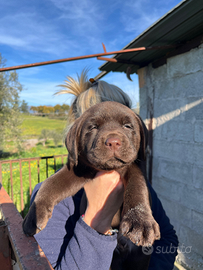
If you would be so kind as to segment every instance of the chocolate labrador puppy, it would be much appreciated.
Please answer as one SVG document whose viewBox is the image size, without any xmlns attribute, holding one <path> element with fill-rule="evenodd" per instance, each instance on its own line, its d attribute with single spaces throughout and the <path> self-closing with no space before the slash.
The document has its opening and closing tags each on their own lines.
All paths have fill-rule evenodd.
<svg viewBox="0 0 203 270">
<path fill-rule="evenodd" d="M 119 172 L 124 181 L 125 192 L 121 215 L 121 222 L 116 216 L 113 220 L 113 226 L 119 226 L 119 234 L 127 238 L 137 246 L 151 246 L 155 240 L 160 238 L 159 226 L 153 218 L 149 198 L 149 194 L 144 175 L 145 165 L 144 166 L 145 152 L 145 127 L 140 117 L 127 107 L 119 103 L 108 101 L 97 104 L 88 109 L 81 117 L 76 120 L 68 133 L 66 140 L 66 146 L 68 150 L 68 160 L 66 165 L 56 173 L 44 181 L 37 194 L 33 203 L 30 208 L 24 220 L 23 225 L 24 234 L 33 235 L 44 229 L 48 221 L 51 217 L 54 206 L 67 197 L 76 194 L 84 185 L 87 181 L 91 181 L 98 171 L 108 171 L 115 170 Z M 146 268 L 138 267 L 137 269 L 148 269 Z"/>
</svg>

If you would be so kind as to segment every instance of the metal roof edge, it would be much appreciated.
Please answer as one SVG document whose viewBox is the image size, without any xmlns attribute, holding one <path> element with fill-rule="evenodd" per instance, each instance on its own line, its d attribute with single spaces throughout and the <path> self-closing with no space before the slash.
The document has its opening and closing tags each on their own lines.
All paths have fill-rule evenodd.
<svg viewBox="0 0 203 270">
<path fill-rule="evenodd" d="M 173 8 L 170 10 L 160 18 L 156 21 L 150 26 L 145 30 L 129 43 L 121 50 L 124 50 L 130 47 L 134 43 L 140 39 L 142 37 L 147 34 L 157 26 L 159 25 L 161 21 L 162 21 L 172 14 L 175 11 L 181 7 L 179 6 L 185 6 L 183 5 L 188 4 L 194 0 L 183 0 Z M 105 62 L 105 63 L 101 65 L 101 66 L 97 69 L 102 70 L 106 64 L 109 64 L 109 62 Z M 111 58 L 114 58 L 118 55 L 116 55 Z M 104 76 L 107 74 L 103 75 Z M 108 73 L 107 71 L 106 73 Z"/>
<path fill-rule="evenodd" d="M 167 17 L 181 6 L 187 3 L 188 5 L 188 3 L 194 1 L 192 0 L 184 0 L 182 1 L 173 8 L 170 10 L 156 21 L 140 34 L 133 40 L 123 48 L 123 50 L 129 48 L 132 43 L 136 42 L 141 37 L 151 30 Z"/>
</svg>

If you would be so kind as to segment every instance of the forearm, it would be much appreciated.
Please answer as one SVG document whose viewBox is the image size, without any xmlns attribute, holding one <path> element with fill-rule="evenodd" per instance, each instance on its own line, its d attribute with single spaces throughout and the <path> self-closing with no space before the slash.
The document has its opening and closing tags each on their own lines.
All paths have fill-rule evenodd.
<svg viewBox="0 0 203 270">
<path fill-rule="evenodd" d="M 126 187 L 124 198 L 123 214 L 124 213 L 125 213 L 130 209 L 141 206 L 142 207 L 144 207 L 147 211 L 151 212 L 150 204 L 149 199 L 149 194 L 148 189 L 145 178 L 140 169 L 136 164 L 133 164 L 128 172 L 128 182 L 124 184 Z"/>
<path fill-rule="evenodd" d="M 114 216 L 117 212 L 123 201 L 123 195 L 124 189 L 123 184 L 120 178 L 120 174 L 114 171 L 105 173 L 103 172 L 98 172 L 93 180 L 88 182 L 84 187 L 87 199 L 87 206 L 86 210 L 84 214 L 84 219 L 85 223 L 98 232 L 102 234 L 106 234 L 111 227 L 112 220 Z"/>
</svg>

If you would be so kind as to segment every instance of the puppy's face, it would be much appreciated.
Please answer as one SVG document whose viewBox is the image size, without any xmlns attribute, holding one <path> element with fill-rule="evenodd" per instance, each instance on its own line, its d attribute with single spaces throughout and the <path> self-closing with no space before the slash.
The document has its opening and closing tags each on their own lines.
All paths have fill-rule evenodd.
<svg viewBox="0 0 203 270">
<path fill-rule="evenodd" d="M 111 170 L 120 168 L 131 163 L 137 159 L 140 148 L 144 148 L 144 134 L 141 121 L 135 113 L 124 105 L 114 102 L 103 102 L 90 108 L 78 119 L 76 121 L 68 133 L 66 144 L 70 155 L 76 166 L 78 161 L 79 160 L 86 164 L 99 170 Z"/>
</svg>

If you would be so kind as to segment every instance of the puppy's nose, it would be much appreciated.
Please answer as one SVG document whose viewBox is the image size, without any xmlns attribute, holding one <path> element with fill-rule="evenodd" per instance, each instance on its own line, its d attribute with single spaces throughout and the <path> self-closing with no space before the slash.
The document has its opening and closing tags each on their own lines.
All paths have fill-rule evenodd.
<svg viewBox="0 0 203 270">
<path fill-rule="evenodd" d="M 107 139 L 105 143 L 106 146 L 110 148 L 110 149 L 116 151 L 114 150 L 119 150 L 117 149 L 121 146 L 121 142 L 119 138 L 115 138 L 111 137 Z"/>
</svg>

